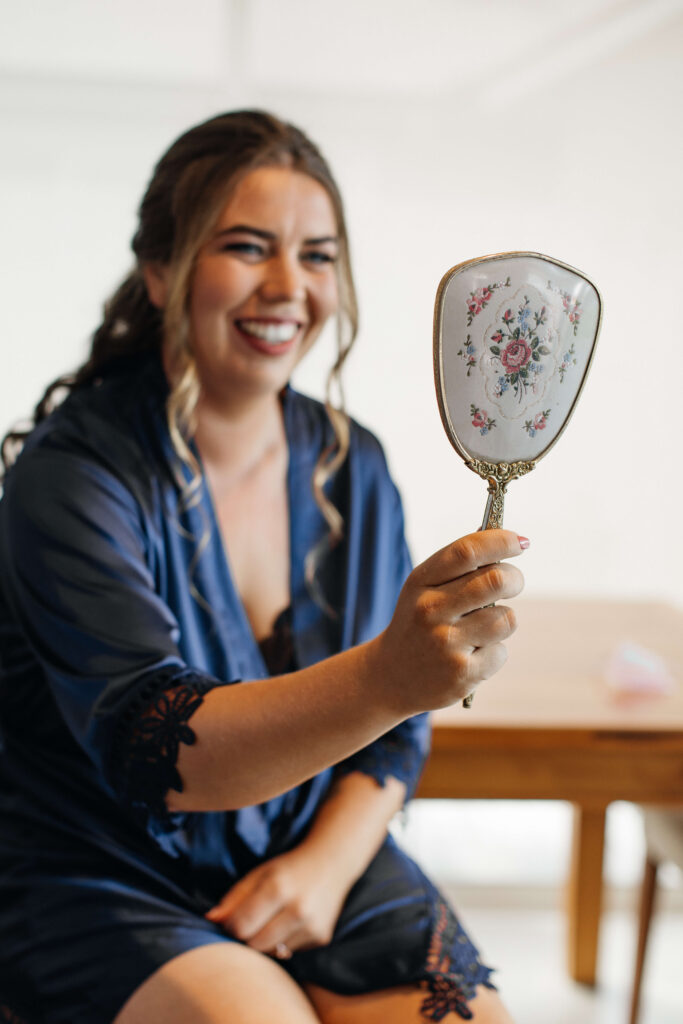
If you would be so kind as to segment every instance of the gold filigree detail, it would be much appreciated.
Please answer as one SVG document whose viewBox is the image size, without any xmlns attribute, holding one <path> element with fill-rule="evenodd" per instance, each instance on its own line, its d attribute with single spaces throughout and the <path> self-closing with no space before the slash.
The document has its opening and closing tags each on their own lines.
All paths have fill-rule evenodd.
<svg viewBox="0 0 683 1024">
<path fill-rule="evenodd" d="M 536 465 L 536 461 L 521 461 L 510 463 L 505 462 L 493 463 L 473 458 L 466 462 L 467 467 L 488 481 L 489 501 L 487 505 L 487 517 L 483 529 L 502 528 L 504 509 L 504 496 L 509 482 L 531 471 Z"/>
</svg>

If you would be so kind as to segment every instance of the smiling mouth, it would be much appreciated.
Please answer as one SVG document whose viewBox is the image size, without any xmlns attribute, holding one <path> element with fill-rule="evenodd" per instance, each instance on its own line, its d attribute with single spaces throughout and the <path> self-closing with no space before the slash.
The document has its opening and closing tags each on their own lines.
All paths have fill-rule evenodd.
<svg viewBox="0 0 683 1024">
<path fill-rule="evenodd" d="M 303 325 L 296 321 L 289 320 L 285 321 L 272 321 L 245 319 L 234 321 L 239 330 L 251 340 L 256 340 L 271 348 L 279 348 L 287 345 L 295 339 Z"/>
</svg>

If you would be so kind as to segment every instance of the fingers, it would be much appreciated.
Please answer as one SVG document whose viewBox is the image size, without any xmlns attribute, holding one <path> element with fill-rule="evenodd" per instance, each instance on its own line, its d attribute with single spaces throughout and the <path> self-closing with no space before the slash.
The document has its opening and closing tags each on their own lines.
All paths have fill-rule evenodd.
<svg viewBox="0 0 683 1024">
<path fill-rule="evenodd" d="M 524 576 L 515 565 L 503 562 L 485 566 L 465 576 L 425 592 L 433 602 L 436 607 L 441 606 L 445 614 L 454 617 L 464 616 L 502 600 L 508 600 L 517 596 L 522 592 L 524 585 Z"/>
<path fill-rule="evenodd" d="M 204 915 L 208 920 L 221 925 L 233 936 L 257 951 L 282 958 L 277 949 L 286 949 L 290 952 L 327 943 L 331 937 L 313 922 L 306 920 L 307 914 L 296 902 L 290 905 L 283 905 L 282 901 L 273 896 L 267 897 L 265 892 L 251 896 L 249 900 L 234 906 L 232 899 L 236 885 L 220 903 Z"/>
<path fill-rule="evenodd" d="M 300 922 L 292 908 L 286 907 L 266 923 L 266 925 L 248 939 L 248 943 L 251 948 L 263 953 L 276 954 L 279 946 L 284 946 L 292 952 L 299 948 L 297 944 L 297 934 L 300 930 Z"/>
<path fill-rule="evenodd" d="M 431 587 L 440 586 L 467 574 L 474 572 L 481 567 L 521 554 L 523 549 L 518 535 L 510 530 L 487 530 L 473 533 L 461 538 L 441 549 L 416 568 L 411 575 L 410 580 L 419 587 Z"/>
<path fill-rule="evenodd" d="M 517 626 L 516 617 L 512 609 L 504 605 L 497 605 L 493 607 L 481 608 L 462 617 L 456 625 L 462 643 L 477 649 L 486 647 L 493 644 L 501 644 L 513 634 Z"/>
<path fill-rule="evenodd" d="M 275 886 L 259 872 L 253 879 L 251 874 L 246 876 L 236 884 L 217 905 L 206 913 L 205 917 L 212 922 L 220 924 L 231 934 L 243 941 L 247 942 L 264 927 L 267 922 L 281 909 L 284 899 Z"/>
<path fill-rule="evenodd" d="M 468 658 L 470 679 L 473 684 L 481 683 L 485 679 L 489 679 L 502 669 L 508 658 L 508 649 L 501 643 L 493 643 L 474 651 Z"/>
</svg>

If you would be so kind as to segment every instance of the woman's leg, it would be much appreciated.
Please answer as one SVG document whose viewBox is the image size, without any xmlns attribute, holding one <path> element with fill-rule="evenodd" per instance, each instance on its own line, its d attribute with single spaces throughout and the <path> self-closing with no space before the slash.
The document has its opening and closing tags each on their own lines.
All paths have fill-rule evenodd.
<svg viewBox="0 0 683 1024">
<path fill-rule="evenodd" d="M 131 996 L 115 1019 L 114 1024 L 149 1024 L 156 1021 L 166 1024 L 269 1024 L 319 1024 L 319 1018 L 303 991 L 275 961 L 247 947 L 234 943 L 216 943 L 198 947 L 173 958 L 151 975 Z"/>
<path fill-rule="evenodd" d="M 426 1024 L 435 1018 L 420 1010 L 429 993 L 408 986 L 355 996 L 341 996 L 316 986 L 308 985 L 306 990 L 323 1024 L 388 1024 Z M 496 991 L 479 985 L 475 998 L 467 1003 L 475 1024 L 514 1024 Z M 452 1011 L 443 1024 L 455 1024 L 463 1019 Z"/>
</svg>

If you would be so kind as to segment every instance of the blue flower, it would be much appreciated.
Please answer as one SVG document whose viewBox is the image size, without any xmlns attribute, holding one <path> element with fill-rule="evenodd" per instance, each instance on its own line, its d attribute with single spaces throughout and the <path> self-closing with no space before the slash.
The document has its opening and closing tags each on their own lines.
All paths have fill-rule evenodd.
<svg viewBox="0 0 683 1024">
<path fill-rule="evenodd" d="M 488 426 L 483 426 L 485 427 L 482 427 L 480 432 L 482 436 L 486 435 L 487 434 L 489 429 Z"/>
<path fill-rule="evenodd" d="M 529 432 L 529 436 L 532 438 L 534 438 L 536 434 L 536 430 L 532 428 L 530 428 L 528 432 Z"/>
<path fill-rule="evenodd" d="M 528 325 L 528 321 L 531 316 L 531 310 L 529 306 L 525 305 L 520 308 L 518 315 L 518 321 L 522 329 L 522 330 L 526 330 Z"/>
<path fill-rule="evenodd" d="M 568 364 L 570 362 L 571 356 L 569 352 L 566 352 L 563 357 L 563 359 L 564 363 Z"/>
<path fill-rule="evenodd" d="M 466 348 L 466 354 L 470 355 L 474 353 L 476 348 L 472 345 L 467 345 Z"/>
</svg>

